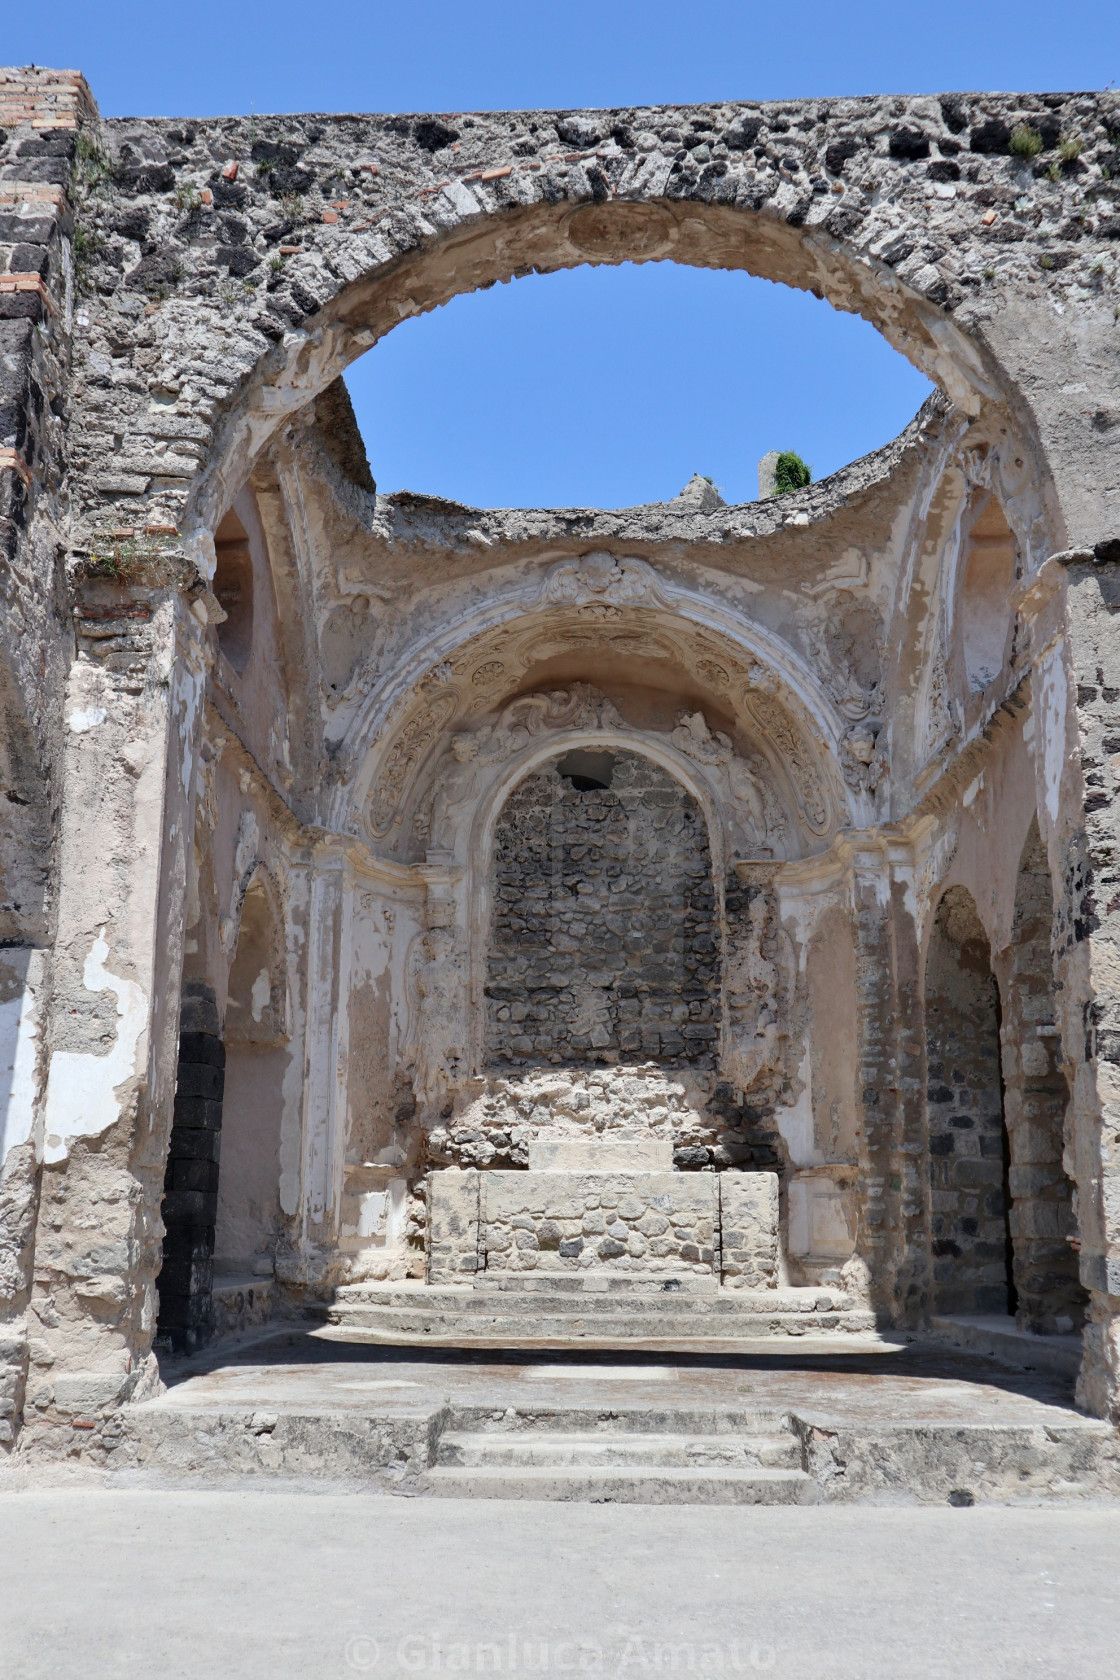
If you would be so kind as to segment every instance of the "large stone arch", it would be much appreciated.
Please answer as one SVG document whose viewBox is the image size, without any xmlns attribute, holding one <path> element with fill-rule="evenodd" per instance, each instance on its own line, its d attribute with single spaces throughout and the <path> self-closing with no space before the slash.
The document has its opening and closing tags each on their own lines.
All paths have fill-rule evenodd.
<svg viewBox="0 0 1120 1680">
<path fill-rule="evenodd" d="M 839 308 L 860 312 L 970 415 L 988 404 L 1010 415 L 1047 505 L 1054 541 L 1070 539 L 1096 497 L 1086 479 L 1066 485 L 1048 454 L 1069 452 L 1058 397 L 1045 387 L 1021 339 L 1025 315 L 1045 312 L 1071 256 L 1087 266 L 1108 247 L 1109 215 L 1079 220 L 1080 243 L 1055 259 L 1052 237 L 1017 210 L 988 211 L 1029 167 L 1007 158 L 1006 141 L 1016 121 L 1032 122 L 1048 146 L 1065 121 L 1107 140 L 1110 96 L 1081 98 L 1059 114 L 1037 97 L 991 96 L 743 105 L 456 118 L 434 127 L 459 139 L 431 153 L 432 125 L 406 118 L 319 119 L 311 141 L 302 118 L 224 124 L 231 173 L 211 179 L 210 153 L 164 122 L 106 124 L 107 144 L 128 150 L 115 193 L 164 215 L 168 236 L 168 317 L 176 322 L 144 383 L 180 392 L 205 341 L 209 396 L 193 404 L 207 442 L 201 472 L 157 488 L 154 500 L 174 509 L 193 556 L 211 572 L 210 534 L 269 436 L 400 319 L 513 275 L 588 263 L 671 260 L 704 266 L 735 267 L 816 292 Z M 252 235 L 276 226 L 276 146 L 306 160 L 300 174 L 317 188 L 346 174 L 354 193 L 376 179 L 377 192 L 326 207 L 318 224 L 304 219 L 272 285 L 275 307 L 237 313 L 212 269 L 202 274 L 192 241 L 208 215 L 205 202 L 186 219 L 167 215 L 166 193 L 202 188 L 217 210 L 235 208 Z M 86 478 L 86 514 L 98 526 L 121 496 L 103 459 Z M 1043 187 L 1054 225 L 1076 210 L 1077 171 L 1056 169 Z M 707 134 L 711 161 L 696 160 L 683 139 Z M 573 122 L 587 138 L 574 148 L 559 133 Z M 132 282 L 139 294 L 153 280 L 141 270 Z M 178 302 L 175 289 L 188 281 L 193 295 Z"/>
</svg>

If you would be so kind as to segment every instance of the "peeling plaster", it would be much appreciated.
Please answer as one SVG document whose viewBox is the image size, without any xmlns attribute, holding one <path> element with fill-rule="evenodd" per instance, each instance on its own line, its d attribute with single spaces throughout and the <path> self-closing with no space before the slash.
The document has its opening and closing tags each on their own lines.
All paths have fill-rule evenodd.
<svg viewBox="0 0 1120 1680">
<path fill-rule="evenodd" d="M 104 722 L 108 714 L 104 707 L 77 709 L 70 714 L 67 720 L 68 725 L 72 732 L 79 734 L 90 732 Z"/>
<path fill-rule="evenodd" d="M 1057 823 L 1060 807 L 1060 787 L 1065 758 L 1068 683 L 1061 646 L 1053 646 L 1039 665 L 1040 704 L 1043 744 L 1043 778 L 1047 811 L 1052 823 Z"/>
<path fill-rule="evenodd" d="M 11 1150 L 29 1141 L 33 1132 L 36 1089 L 36 1057 L 41 996 L 46 956 L 41 950 L 11 950 L 0 953 L 0 1165 Z"/>
<path fill-rule="evenodd" d="M 51 1163 L 66 1160 L 74 1138 L 100 1136 L 120 1118 L 122 1104 L 115 1095 L 117 1087 L 137 1073 L 137 1047 L 147 1021 L 147 997 L 139 984 L 109 972 L 105 966 L 110 948 L 101 929 L 83 967 L 83 983 L 89 992 L 111 991 L 116 995 L 119 1024 L 115 1043 L 105 1056 L 85 1052 L 57 1051 L 51 1057 L 46 1100 L 44 1161 Z"/>
</svg>

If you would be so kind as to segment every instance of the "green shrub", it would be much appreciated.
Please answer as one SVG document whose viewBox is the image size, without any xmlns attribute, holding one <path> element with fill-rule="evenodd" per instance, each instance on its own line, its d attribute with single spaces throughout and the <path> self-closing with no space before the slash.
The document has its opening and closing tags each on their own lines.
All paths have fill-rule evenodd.
<svg viewBox="0 0 1120 1680">
<path fill-rule="evenodd" d="M 1030 159 L 1038 155 L 1043 149 L 1043 140 L 1041 135 L 1027 124 L 1023 123 L 1016 127 L 1010 136 L 1009 149 L 1012 155 L 1024 159 Z"/>
<path fill-rule="evenodd" d="M 812 473 L 810 468 L 796 452 L 785 451 L 779 453 L 774 472 L 775 494 L 782 494 L 801 489 L 812 483 Z"/>
</svg>

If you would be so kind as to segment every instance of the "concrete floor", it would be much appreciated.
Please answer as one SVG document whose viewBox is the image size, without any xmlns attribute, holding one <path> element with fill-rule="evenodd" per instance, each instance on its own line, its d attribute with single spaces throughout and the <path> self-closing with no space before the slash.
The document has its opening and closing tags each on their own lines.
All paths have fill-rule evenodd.
<svg viewBox="0 0 1120 1680">
<path fill-rule="evenodd" d="M 58 1490 L 0 1494 L 4 1589 L 0 1597 L 0 1667 L 6 1680 L 93 1680 L 130 1674 L 167 1680 L 327 1680 L 331 1676 L 433 1674 L 600 1675 L 659 1680 L 662 1675 L 770 1675 L 781 1680 L 1013 1680 L 1113 1680 L 1120 1668 L 1120 1508 L 718 1509 L 418 1501 L 294 1493 L 257 1487 L 245 1492 Z"/>
</svg>

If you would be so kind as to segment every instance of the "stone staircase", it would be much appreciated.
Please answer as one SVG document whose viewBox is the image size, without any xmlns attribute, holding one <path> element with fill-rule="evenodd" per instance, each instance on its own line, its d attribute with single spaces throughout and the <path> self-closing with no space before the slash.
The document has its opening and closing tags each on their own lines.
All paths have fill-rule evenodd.
<svg viewBox="0 0 1120 1680">
<path fill-rule="evenodd" d="M 466 1419 L 461 1413 L 439 1439 L 434 1461 L 424 1477 L 424 1492 L 441 1497 L 564 1500 L 590 1502 L 741 1504 L 814 1504 L 820 1494 L 815 1480 L 803 1469 L 801 1445 L 787 1414 L 762 1412 L 551 1409 L 510 1408 L 496 1420 L 492 1413 Z"/>
<path fill-rule="evenodd" d="M 875 1339 L 873 1314 L 857 1307 L 840 1291 L 820 1288 L 725 1289 L 710 1280 L 688 1275 L 654 1282 L 621 1278 L 606 1280 L 520 1277 L 462 1285 L 428 1285 L 420 1282 L 356 1284 L 340 1288 L 324 1311 L 327 1324 L 358 1340 L 404 1345 L 528 1348 L 542 1346 L 625 1347 L 685 1351 L 778 1337 L 823 1337 L 833 1342 Z"/>
</svg>

